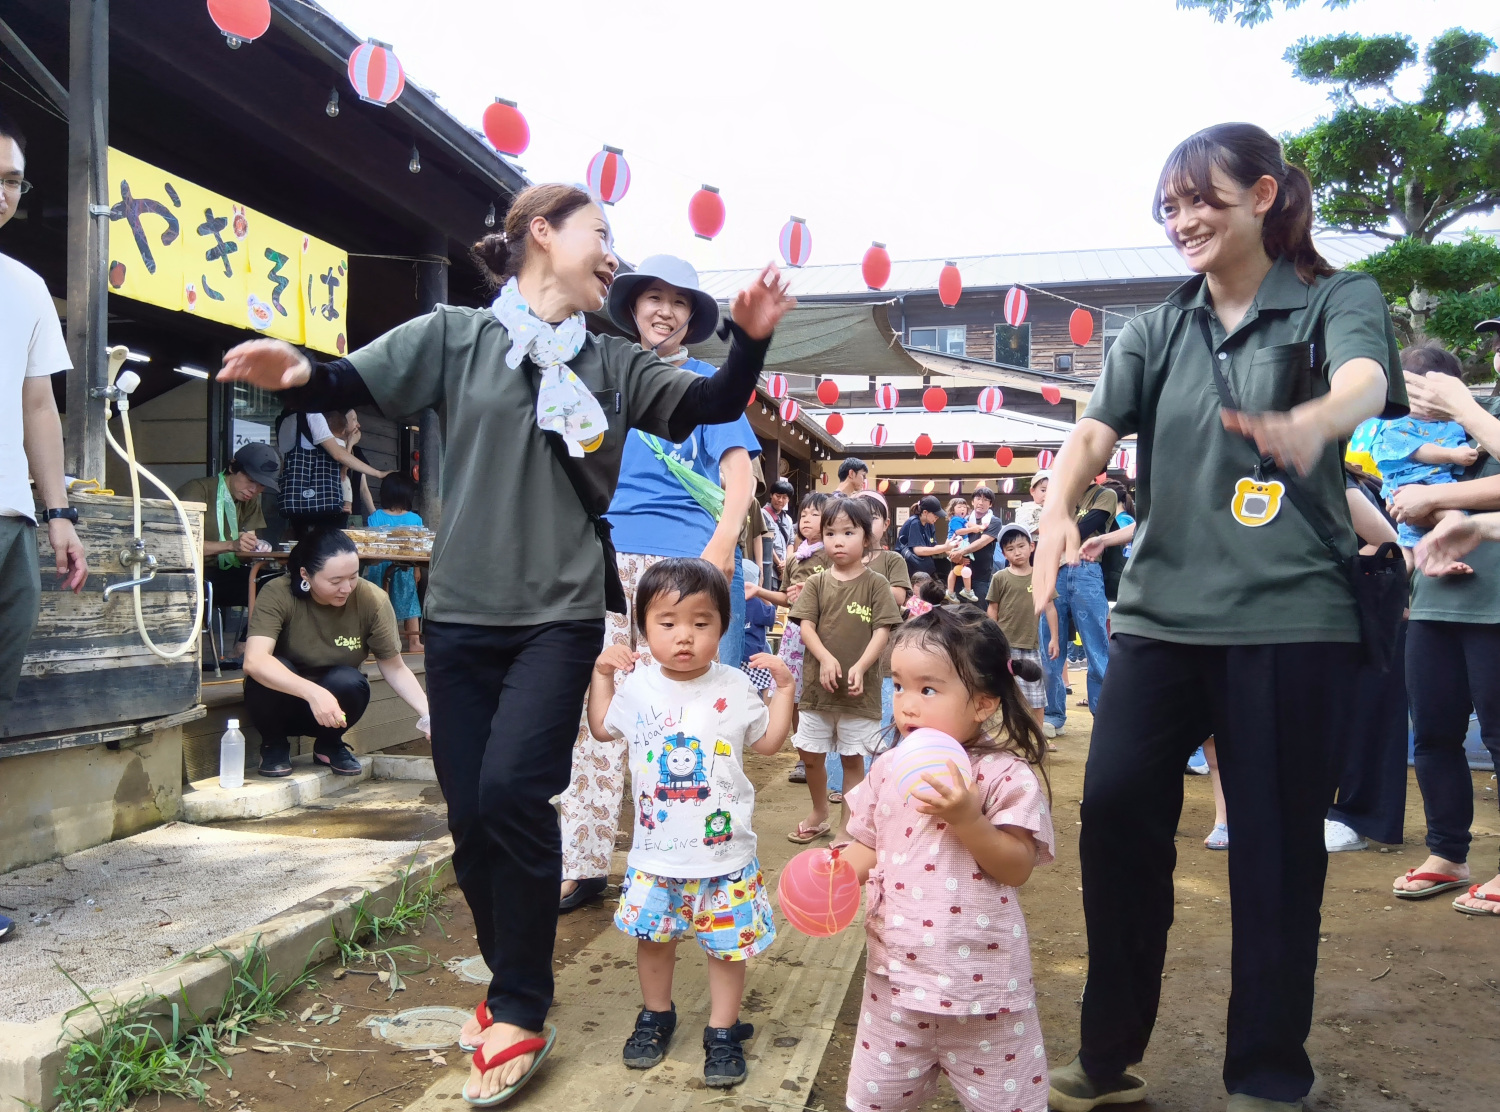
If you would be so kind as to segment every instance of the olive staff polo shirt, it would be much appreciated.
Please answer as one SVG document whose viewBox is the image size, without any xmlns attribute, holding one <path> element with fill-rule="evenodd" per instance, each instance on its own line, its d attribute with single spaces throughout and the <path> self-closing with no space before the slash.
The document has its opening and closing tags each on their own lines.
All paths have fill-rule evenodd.
<svg viewBox="0 0 1500 1112">
<path fill-rule="evenodd" d="M 508 332 L 489 310 L 445 305 L 392 330 L 348 357 L 384 414 L 401 417 L 431 407 L 438 409 L 444 444 L 440 480 L 443 514 L 434 543 L 426 607 L 430 620 L 491 626 L 537 625 L 554 621 L 600 619 L 605 612 L 603 550 L 579 497 L 535 420 L 538 369 L 529 359 L 513 370 L 503 361 L 510 344 Z M 609 425 L 601 444 L 581 459 L 578 468 L 592 493 L 607 506 L 617 484 L 626 432 L 633 427 L 667 438 L 670 415 L 699 374 L 678 369 L 620 337 L 590 335 L 569 367 L 598 399 Z"/>
<path fill-rule="evenodd" d="M 1179 643 L 1225 645 L 1359 641 L 1356 607 L 1344 573 L 1302 514 L 1284 497 L 1275 518 L 1254 528 L 1240 524 L 1230 512 L 1238 482 L 1251 476 L 1259 457 L 1253 442 L 1223 429 L 1211 361 L 1217 358 L 1240 406 L 1246 412 L 1282 411 L 1328 392 L 1331 375 L 1352 358 L 1370 358 L 1386 369 L 1388 417 L 1407 412 L 1396 338 L 1386 303 L 1373 278 L 1345 271 L 1304 285 L 1287 259 L 1278 259 L 1263 280 L 1251 309 L 1230 336 L 1209 307 L 1205 279 L 1199 275 L 1176 289 L 1163 304 L 1131 320 L 1113 346 L 1085 416 L 1108 424 L 1120 437 L 1136 432 L 1151 462 L 1138 491 L 1139 524 L 1112 617 L 1112 630 Z M 1357 548 L 1344 493 L 1340 444 L 1329 444 L 1311 473 L 1297 479 L 1332 527 L 1340 550 L 1351 557 Z M 1214 349 L 1210 352 L 1194 315 L 1207 311 Z M 1309 366 L 1309 340 L 1317 342 L 1317 366 Z"/>
</svg>

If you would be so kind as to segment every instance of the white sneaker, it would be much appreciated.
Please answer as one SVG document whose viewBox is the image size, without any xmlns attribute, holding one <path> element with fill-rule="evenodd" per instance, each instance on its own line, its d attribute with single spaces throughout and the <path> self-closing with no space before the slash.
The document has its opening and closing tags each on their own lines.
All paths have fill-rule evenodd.
<svg viewBox="0 0 1500 1112">
<path fill-rule="evenodd" d="M 1052 739 L 1058 736 L 1060 730 L 1048 722 L 1044 722 L 1043 727 L 1044 736 L 1048 739 Z"/>
<path fill-rule="evenodd" d="M 1363 850 L 1368 847 L 1368 842 L 1349 826 L 1338 821 L 1325 819 L 1325 848 L 1328 853 Z"/>
</svg>

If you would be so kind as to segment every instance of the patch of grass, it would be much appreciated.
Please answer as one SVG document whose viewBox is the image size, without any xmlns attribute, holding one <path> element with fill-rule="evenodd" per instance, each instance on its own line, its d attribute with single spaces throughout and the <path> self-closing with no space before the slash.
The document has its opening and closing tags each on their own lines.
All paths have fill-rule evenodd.
<svg viewBox="0 0 1500 1112">
<path fill-rule="evenodd" d="M 122 1112 L 146 1095 L 177 1095 L 203 1102 L 207 1091 L 200 1075 L 213 1069 L 232 1077 L 224 1047 L 233 1047 L 254 1023 L 285 1018 L 280 1002 L 299 986 L 316 983 L 306 971 L 285 983 L 271 969 L 263 951 L 255 944 L 241 960 L 219 950 L 230 966 L 233 979 L 212 1020 L 202 1020 L 185 1002 L 170 1001 L 170 1028 L 160 999 L 146 996 L 107 1009 L 91 999 L 68 1013 L 69 1018 L 92 1011 L 102 1024 L 97 1039 L 83 1037 L 64 1023 L 64 1036 L 78 1038 L 69 1048 L 55 1093 L 60 1112 Z M 82 996 L 89 996 L 69 977 Z"/>
<path fill-rule="evenodd" d="M 394 992 L 400 980 L 394 960 L 398 957 L 414 961 L 425 959 L 430 966 L 431 955 L 422 948 L 410 944 L 382 945 L 393 936 L 404 936 L 413 931 L 419 931 L 429 919 L 442 931 L 438 914 L 447 898 L 437 885 L 438 879 L 448 867 L 447 863 L 432 871 L 424 882 L 415 884 L 410 874 L 415 863 L 415 854 L 401 875 L 400 888 L 393 899 L 375 901 L 367 892 L 353 908 L 353 919 L 347 933 L 341 933 L 336 923 L 331 928 L 332 939 L 337 951 L 339 964 L 348 967 L 363 963 L 378 964 L 383 959 L 390 964 Z M 388 902 L 391 906 L 378 914 L 374 907 Z"/>
</svg>

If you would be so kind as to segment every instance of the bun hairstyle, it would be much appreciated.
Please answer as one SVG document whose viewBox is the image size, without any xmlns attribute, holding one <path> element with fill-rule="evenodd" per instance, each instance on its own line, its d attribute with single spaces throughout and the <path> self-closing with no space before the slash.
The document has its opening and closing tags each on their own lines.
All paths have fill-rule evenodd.
<svg viewBox="0 0 1500 1112">
<path fill-rule="evenodd" d="M 333 557 L 344 554 L 358 554 L 354 543 L 341 529 L 316 530 L 297 543 L 288 557 L 287 572 L 294 597 L 308 602 L 312 596 L 308 579 L 317 574 Z M 307 578 L 303 577 L 304 570 Z"/>
<path fill-rule="evenodd" d="M 1265 175 L 1278 183 L 1278 195 L 1264 218 L 1262 233 L 1263 246 L 1270 259 L 1286 258 L 1294 264 L 1299 278 L 1308 285 L 1318 276 L 1329 276 L 1336 271 L 1317 251 L 1311 235 L 1314 214 L 1311 183 L 1304 170 L 1285 161 L 1280 142 L 1262 128 L 1248 123 L 1224 123 L 1201 130 L 1180 143 L 1166 159 L 1152 202 L 1153 219 L 1164 224 L 1162 205 L 1166 195 L 1200 195 L 1211 207 L 1226 208 L 1229 204 L 1213 189 L 1212 170 L 1217 167 L 1242 188 L 1248 188 Z"/>
<path fill-rule="evenodd" d="M 586 191 L 576 186 L 557 183 L 549 183 L 530 186 L 517 195 L 506 214 L 500 233 L 487 235 L 471 247 L 471 256 L 492 289 L 498 289 L 510 278 L 519 273 L 524 264 L 531 239 L 530 226 L 534 219 L 541 217 L 554 226 L 561 225 L 577 210 L 594 202 Z"/>
</svg>

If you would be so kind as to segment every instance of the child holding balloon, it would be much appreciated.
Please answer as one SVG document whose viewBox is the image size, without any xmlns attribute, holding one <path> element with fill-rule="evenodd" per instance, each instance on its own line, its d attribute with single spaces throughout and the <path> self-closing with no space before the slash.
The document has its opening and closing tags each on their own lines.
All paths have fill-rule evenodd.
<svg viewBox="0 0 1500 1112">
<path fill-rule="evenodd" d="M 995 621 L 940 607 L 908 622 L 895 634 L 892 655 L 897 729 L 906 740 L 876 760 L 866 781 L 848 793 L 852 843 L 839 852 L 867 885 L 867 975 L 846 1100 L 853 1112 L 901 1112 L 934 1096 L 938 1071 L 946 1073 L 962 1104 L 972 1112 L 1046 1112 L 1049 1091 L 1047 1061 L 1037 1016 L 1028 938 L 1017 892 L 1036 866 L 1052 861 L 1054 836 L 1043 772 L 1045 741 L 1016 683 L 1041 676 L 1034 661 L 1013 660 L 1006 637 Z"/>
<path fill-rule="evenodd" d="M 638 942 L 637 963 L 644 1004 L 622 1054 L 626 1067 L 646 1070 L 662 1062 L 678 1021 L 671 989 L 678 941 L 695 937 L 709 958 L 710 1020 L 703 1033 L 705 1085 L 726 1088 L 743 1082 L 747 1069 L 742 1043 L 753 1035 L 753 1026 L 739 1022 L 747 959 L 767 949 L 776 938 L 770 902 L 760 871 L 752 822 L 755 791 L 741 765 L 745 748 L 767 755 L 780 751 L 790 731 L 793 711 L 792 677 L 782 660 L 762 652 L 748 662 L 771 673 L 779 687 L 768 708 L 744 671 L 716 662 L 720 639 L 730 622 L 729 582 L 715 565 L 700 558 L 666 558 L 651 566 L 640 578 L 632 612 L 655 664 L 636 669 L 640 655 L 623 645 L 609 645 L 597 659 L 588 697 L 588 726 L 598 740 L 626 739 L 635 808 L 634 836 L 614 925 Z M 616 689 L 615 673 L 631 673 Z"/>
</svg>

